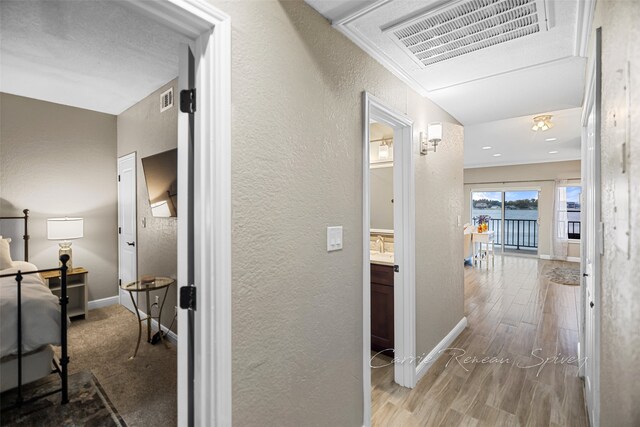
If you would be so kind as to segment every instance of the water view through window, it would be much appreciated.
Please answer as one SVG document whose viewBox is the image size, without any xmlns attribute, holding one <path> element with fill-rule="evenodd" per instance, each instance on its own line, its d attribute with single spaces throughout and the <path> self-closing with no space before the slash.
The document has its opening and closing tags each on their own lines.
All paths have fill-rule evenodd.
<svg viewBox="0 0 640 427">
<path fill-rule="evenodd" d="M 493 230 L 496 234 L 496 245 L 504 245 L 505 251 L 515 251 L 537 254 L 539 232 L 538 227 L 538 198 L 539 192 L 535 190 L 522 190 L 520 191 L 492 192 L 472 192 L 472 217 L 476 224 L 480 215 L 486 215 L 490 217 L 489 224 L 489 230 Z"/>
</svg>

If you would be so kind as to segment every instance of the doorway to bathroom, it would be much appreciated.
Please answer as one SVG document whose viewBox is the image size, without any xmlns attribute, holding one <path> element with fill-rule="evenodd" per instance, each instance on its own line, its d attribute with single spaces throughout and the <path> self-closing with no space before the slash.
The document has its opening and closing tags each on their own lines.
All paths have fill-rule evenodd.
<svg viewBox="0 0 640 427">
<path fill-rule="evenodd" d="M 413 155 L 412 144 L 412 120 L 405 115 L 388 107 L 380 100 L 365 92 L 363 96 L 363 326 L 363 367 L 364 425 L 370 425 L 372 412 L 372 391 L 379 376 L 392 376 L 395 383 L 410 388 L 415 386 L 415 270 L 415 213 Z"/>
</svg>

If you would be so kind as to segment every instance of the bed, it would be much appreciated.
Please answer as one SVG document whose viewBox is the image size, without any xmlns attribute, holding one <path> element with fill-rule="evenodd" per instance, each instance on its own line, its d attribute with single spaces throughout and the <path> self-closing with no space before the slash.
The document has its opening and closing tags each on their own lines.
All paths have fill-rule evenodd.
<svg viewBox="0 0 640 427">
<path fill-rule="evenodd" d="M 24 209 L 24 216 L 12 217 L 0 217 L 1 224 L 0 233 L 4 233 L 0 240 L 0 391 L 17 388 L 17 405 L 22 404 L 22 386 L 50 374 L 53 370 L 60 374 L 61 382 L 62 403 L 68 403 L 67 378 L 67 329 L 66 264 L 68 257 L 61 258 L 61 267 L 43 270 L 28 261 L 28 210 Z M 52 294 L 39 274 L 46 271 L 61 271 L 61 298 Z M 24 233 L 21 238 L 7 237 L 6 229 L 12 229 L 15 224 L 7 226 L 7 222 L 17 221 L 24 222 Z M 52 346 L 61 346 L 61 357 L 56 359 Z M 14 260 L 19 251 L 23 260 Z M 20 241 L 21 244 L 14 245 L 13 241 Z"/>
</svg>

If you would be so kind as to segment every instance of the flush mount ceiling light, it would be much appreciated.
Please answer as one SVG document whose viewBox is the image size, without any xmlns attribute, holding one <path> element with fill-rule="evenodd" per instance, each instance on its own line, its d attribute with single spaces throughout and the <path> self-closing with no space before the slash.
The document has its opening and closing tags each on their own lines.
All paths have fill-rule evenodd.
<svg viewBox="0 0 640 427">
<path fill-rule="evenodd" d="M 556 154 L 560 151 L 553 150 L 555 151 L 549 151 L 549 154 Z"/>
<path fill-rule="evenodd" d="M 497 154 L 493 154 L 493 157 L 499 157 L 502 155 L 499 153 L 495 153 Z"/>
<path fill-rule="evenodd" d="M 493 148 L 490 146 L 484 146 L 483 145 L 482 150 L 488 150 Z"/>
<path fill-rule="evenodd" d="M 549 142 L 553 141 L 555 141 L 558 139 L 556 138 L 547 138 L 544 140 Z"/>
<path fill-rule="evenodd" d="M 551 122 L 552 116 L 553 115 L 541 115 L 533 118 L 534 123 L 532 127 L 532 131 L 545 131 L 552 128 L 555 125 Z"/>
</svg>

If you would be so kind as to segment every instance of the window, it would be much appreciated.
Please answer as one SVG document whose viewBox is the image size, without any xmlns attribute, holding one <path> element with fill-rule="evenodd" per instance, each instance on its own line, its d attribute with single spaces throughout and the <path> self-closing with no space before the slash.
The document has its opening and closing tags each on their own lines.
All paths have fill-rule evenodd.
<svg viewBox="0 0 640 427">
<path fill-rule="evenodd" d="M 563 217 L 566 218 L 566 235 L 563 237 L 564 230 L 558 230 L 558 238 L 580 239 L 581 231 L 580 213 L 581 211 L 581 186 L 568 186 L 564 187 L 559 187 L 558 191 L 565 194 L 560 194 L 558 198 L 562 203 L 557 212 Z"/>
</svg>

